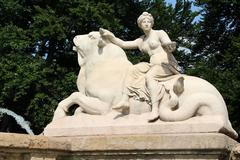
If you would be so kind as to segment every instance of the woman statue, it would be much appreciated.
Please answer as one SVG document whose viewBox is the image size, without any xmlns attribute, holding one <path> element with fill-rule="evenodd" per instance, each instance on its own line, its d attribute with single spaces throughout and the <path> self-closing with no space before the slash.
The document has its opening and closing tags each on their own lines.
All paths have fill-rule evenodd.
<svg viewBox="0 0 240 160">
<path fill-rule="evenodd" d="M 177 62 L 172 53 L 176 48 L 176 42 L 171 41 L 169 37 L 165 31 L 161 30 L 156 30 L 152 29 L 154 22 L 154 20 L 151 14 L 147 12 L 143 12 L 137 19 L 137 23 L 144 33 L 145 34 L 135 40 L 131 41 L 124 41 L 114 36 L 114 34 L 109 31 L 105 29 L 100 29 L 100 33 L 103 38 L 108 40 L 115 44 L 124 49 L 138 49 L 142 52 L 147 53 L 150 57 L 150 66 L 145 76 L 145 80 L 146 86 L 148 90 L 152 106 L 151 115 L 150 113 L 149 121 L 155 121 L 159 116 L 159 105 L 160 101 L 159 94 L 156 90 L 159 88 L 159 84 L 156 79 L 166 78 L 172 75 L 179 74 L 179 67 Z M 124 93 L 121 101 L 115 106 L 112 108 L 118 109 L 124 107 L 129 107 L 129 97 L 128 93 Z"/>
</svg>

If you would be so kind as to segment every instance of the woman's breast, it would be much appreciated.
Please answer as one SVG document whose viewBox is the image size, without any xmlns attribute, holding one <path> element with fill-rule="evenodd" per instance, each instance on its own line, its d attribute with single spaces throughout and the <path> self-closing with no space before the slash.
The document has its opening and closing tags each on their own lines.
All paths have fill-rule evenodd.
<svg viewBox="0 0 240 160">
<path fill-rule="evenodd" d="M 161 44 L 160 42 L 155 40 L 152 40 L 148 42 L 149 47 L 152 51 L 153 50 L 159 47 Z"/>
<path fill-rule="evenodd" d="M 160 46 L 161 46 L 161 43 L 159 41 L 153 40 L 149 40 L 147 41 L 143 41 L 142 43 L 139 47 L 142 52 L 147 53 L 152 52 L 150 51 L 154 50 Z"/>
</svg>

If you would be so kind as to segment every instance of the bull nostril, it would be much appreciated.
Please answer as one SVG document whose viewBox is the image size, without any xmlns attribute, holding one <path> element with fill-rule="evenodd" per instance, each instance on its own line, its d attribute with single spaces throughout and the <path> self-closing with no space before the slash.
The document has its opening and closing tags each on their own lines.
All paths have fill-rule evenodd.
<svg viewBox="0 0 240 160">
<path fill-rule="evenodd" d="M 78 39 L 78 36 L 75 36 L 74 39 Z"/>
</svg>

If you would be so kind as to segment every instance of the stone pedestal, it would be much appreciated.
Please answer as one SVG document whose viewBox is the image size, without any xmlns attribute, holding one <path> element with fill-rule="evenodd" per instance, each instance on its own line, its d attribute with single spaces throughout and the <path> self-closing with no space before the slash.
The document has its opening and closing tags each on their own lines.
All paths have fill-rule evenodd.
<svg viewBox="0 0 240 160">
<path fill-rule="evenodd" d="M 137 115 L 131 114 L 127 116 L 122 116 L 117 112 L 111 112 L 113 113 L 104 116 L 81 114 L 77 116 L 68 116 L 54 121 L 47 125 L 44 131 L 44 135 L 54 137 L 67 137 L 90 136 L 99 136 L 104 135 L 108 136 L 115 135 L 138 135 L 159 134 L 163 135 L 168 134 L 183 134 L 210 133 L 223 133 L 227 135 L 232 136 L 232 132 L 227 128 L 225 126 L 221 116 L 217 116 L 215 115 L 194 117 L 184 121 L 170 122 L 165 122 L 158 120 L 153 123 L 148 123 L 147 118 L 149 117 L 149 113 L 145 114 Z"/>
<path fill-rule="evenodd" d="M 186 160 L 195 159 L 201 160 L 205 159 L 212 160 L 238 159 L 240 154 L 239 150 L 240 146 L 237 142 L 225 135 L 217 133 L 207 133 L 201 134 L 197 133 L 193 134 L 154 134 L 132 135 L 83 136 L 75 137 L 57 137 L 33 136 L 18 134 L 14 134 L 0 133 L 0 160 L 68 160 L 91 159 L 164 159 L 168 160 L 172 159 L 181 160 L 188 159 Z"/>
</svg>

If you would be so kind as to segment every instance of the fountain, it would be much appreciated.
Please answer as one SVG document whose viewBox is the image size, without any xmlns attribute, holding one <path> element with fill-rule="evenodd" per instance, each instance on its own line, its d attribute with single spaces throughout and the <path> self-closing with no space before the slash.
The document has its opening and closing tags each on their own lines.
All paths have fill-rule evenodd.
<svg viewBox="0 0 240 160">
<path fill-rule="evenodd" d="M 74 92 L 68 97 L 62 100 L 58 105 L 52 121 L 44 130 L 43 134 L 35 136 L 23 134 L 5 133 L 0 133 L 0 159 L 49 160 L 103 159 L 164 159 L 168 160 L 210 159 L 219 160 L 228 159 L 235 160 L 240 159 L 240 144 L 231 138 L 237 138 L 238 134 L 232 127 L 228 116 L 227 107 L 221 95 L 213 85 L 200 78 L 185 75 L 178 73 L 178 64 L 171 52 L 176 48 L 176 43 L 171 41 L 165 32 L 161 30 L 152 30 L 153 18 L 150 13 L 144 12 L 137 20 L 140 27 L 148 33 L 150 29 L 152 34 L 142 36 L 131 43 L 119 44 L 127 49 L 136 48 L 148 53 L 150 57 L 150 63 L 143 62 L 134 65 L 128 60 L 125 51 L 113 42 L 122 42 L 109 31 L 102 29 L 83 35 L 77 35 L 73 41 L 75 45 L 73 49 L 77 51 L 79 64 L 81 68 L 77 81 L 78 92 Z M 29 126 L 22 117 L 7 109 L 0 108 L 0 112 L 14 117 L 18 124 L 30 134 L 33 134 Z M 79 105 L 73 116 L 68 115 L 73 104 Z M 123 98 L 126 103 L 120 103 Z"/>
<path fill-rule="evenodd" d="M 18 125 L 19 124 L 21 127 L 21 128 L 25 129 L 28 134 L 33 135 L 34 135 L 34 134 L 30 127 L 29 126 L 27 121 L 25 121 L 23 117 L 19 115 L 18 115 L 12 111 L 5 108 L 0 108 L 0 113 L 3 113 L 13 117 L 16 121 Z"/>
</svg>

